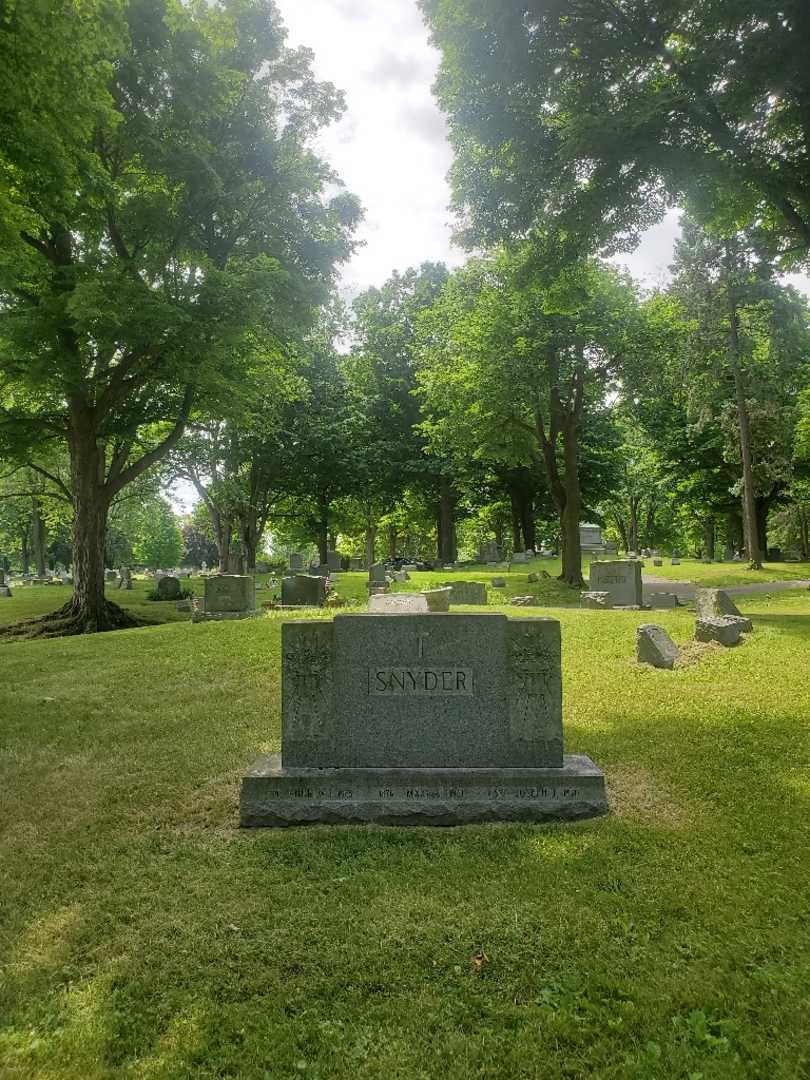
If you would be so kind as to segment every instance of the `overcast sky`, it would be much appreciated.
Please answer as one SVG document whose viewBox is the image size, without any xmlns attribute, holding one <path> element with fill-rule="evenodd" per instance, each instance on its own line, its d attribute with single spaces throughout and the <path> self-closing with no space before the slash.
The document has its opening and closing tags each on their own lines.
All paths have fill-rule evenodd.
<svg viewBox="0 0 810 1080">
<path fill-rule="evenodd" d="M 365 206 L 366 218 L 359 235 L 365 244 L 344 271 L 344 289 L 350 295 L 368 286 L 382 284 L 394 269 L 402 270 L 430 259 L 458 265 L 465 254 L 451 244 L 452 220 L 446 176 L 451 160 L 444 119 L 430 91 L 438 64 L 438 55 L 430 46 L 415 0 L 276 0 L 289 30 L 291 44 L 307 46 L 314 51 L 316 76 L 334 83 L 346 93 L 347 111 L 342 121 L 323 134 L 319 149 Z M 644 237 L 637 251 L 618 260 L 647 285 L 664 282 L 678 229 L 676 211 Z M 795 282 L 809 291 L 806 279 Z"/>
</svg>

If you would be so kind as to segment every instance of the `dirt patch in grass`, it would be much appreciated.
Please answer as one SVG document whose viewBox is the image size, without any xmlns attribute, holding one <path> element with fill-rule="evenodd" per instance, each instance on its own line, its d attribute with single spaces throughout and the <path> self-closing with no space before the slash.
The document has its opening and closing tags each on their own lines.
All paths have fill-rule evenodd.
<svg viewBox="0 0 810 1080">
<path fill-rule="evenodd" d="M 606 771 L 610 812 L 617 816 L 651 821 L 656 825 L 664 825 L 671 828 L 682 828 L 687 823 L 689 815 L 673 794 L 666 789 L 649 770 L 637 765 L 613 765 Z"/>
</svg>

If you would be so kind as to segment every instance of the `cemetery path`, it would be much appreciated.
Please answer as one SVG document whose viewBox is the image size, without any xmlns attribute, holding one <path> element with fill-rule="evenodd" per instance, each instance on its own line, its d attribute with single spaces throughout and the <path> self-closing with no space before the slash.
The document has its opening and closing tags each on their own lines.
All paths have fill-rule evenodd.
<svg viewBox="0 0 810 1080">
<path fill-rule="evenodd" d="M 681 599 L 693 599 L 697 588 L 702 587 L 690 582 L 676 581 L 652 575 L 643 575 L 643 587 L 645 598 L 651 592 L 666 592 L 675 594 Z M 800 588 L 807 588 L 810 584 L 807 579 L 788 581 L 761 582 L 731 586 L 722 586 L 724 592 L 738 595 L 774 592 Z"/>
</svg>

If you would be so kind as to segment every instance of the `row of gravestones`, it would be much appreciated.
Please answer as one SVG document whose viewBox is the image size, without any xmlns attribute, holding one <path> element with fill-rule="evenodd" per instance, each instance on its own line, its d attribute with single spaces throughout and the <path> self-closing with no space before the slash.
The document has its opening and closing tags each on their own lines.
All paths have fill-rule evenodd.
<svg viewBox="0 0 810 1080">
<path fill-rule="evenodd" d="M 729 648 L 740 643 L 743 635 L 753 631 L 753 623 L 748 617 L 743 616 L 725 591 L 717 589 L 697 589 L 696 594 L 696 605 L 695 642 L 713 643 Z M 680 658 L 681 651 L 664 628 L 653 624 L 645 624 L 638 627 L 636 648 L 638 662 L 659 668 L 672 669 Z"/>
</svg>

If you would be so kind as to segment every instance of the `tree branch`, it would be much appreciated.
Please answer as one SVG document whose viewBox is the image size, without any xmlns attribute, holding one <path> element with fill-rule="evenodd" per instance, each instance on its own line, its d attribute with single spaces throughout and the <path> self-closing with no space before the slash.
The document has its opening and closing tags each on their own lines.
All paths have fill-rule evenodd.
<svg viewBox="0 0 810 1080">
<path fill-rule="evenodd" d="M 178 418 L 171 432 L 159 445 L 123 470 L 112 480 L 108 479 L 104 487 L 109 499 L 119 492 L 122 488 L 142 474 L 153 465 L 162 459 L 183 436 L 193 400 L 193 387 L 189 384 L 185 390 Z"/>
</svg>

